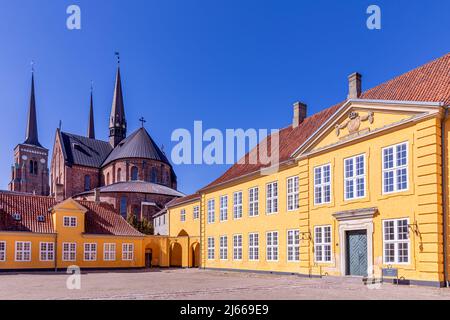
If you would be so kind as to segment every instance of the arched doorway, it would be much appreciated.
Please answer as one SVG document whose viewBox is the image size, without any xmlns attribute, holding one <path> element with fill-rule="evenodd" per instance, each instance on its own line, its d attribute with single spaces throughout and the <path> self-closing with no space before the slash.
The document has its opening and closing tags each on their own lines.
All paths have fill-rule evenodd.
<svg viewBox="0 0 450 320">
<path fill-rule="evenodd" d="M 145 251 L 145 264 L 146 268 L 150 268 L 152 267 L 153 251 L 151 248 L 147 248 Z"/>
<path fill-rule="evenodd" d="M 182 246 L 178 243 L 173 243 L 171 247 L 170 254 L 170 266 L 173 267 L 182 267 Z"/>
<path fill-rule="evenodd" d="M 200 246 L 198 242 L 191 244 L 191 251 L 192 261 L 190 267 L 196 268 L 194 267 L 199 267 L 200 261 Z"/>
</svg>

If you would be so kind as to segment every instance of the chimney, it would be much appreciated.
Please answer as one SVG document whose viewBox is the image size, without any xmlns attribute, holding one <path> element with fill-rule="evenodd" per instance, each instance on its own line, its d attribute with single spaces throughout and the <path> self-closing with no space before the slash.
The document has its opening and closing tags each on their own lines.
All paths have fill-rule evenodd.
<svg viewBox="0 0 450 320">
<path fill-rule="evenodd" d="M 295 102 L 293 105 L 293 120 L 292 127 L 295 128 L 297 127 L 303 122 L 307 115 L 307 105 L 301 102 Z"/>
<path fill-rule="evenodd" d="M 95 188 L 94 193 L 94 201 L 98 203 L 99 201 L 100 203 L 100 192 L 99 188 Z"/>
<path fill-rule="evenodd" d="M 348 100 L 349 99 L 358 99 L 360 96 L 362 91 L 361 90 L 362 84 L 361 86 L 361 81 L 362 75 L 356 72 L 348 76 L 349 86 Z"/>
<path fill-rule="evenodd" d="M 60 202 L 64 200 L 64 186 L 61 184 L 56 184 L 55 191 L 55 200 L 58 202 Z"/>
</svg>

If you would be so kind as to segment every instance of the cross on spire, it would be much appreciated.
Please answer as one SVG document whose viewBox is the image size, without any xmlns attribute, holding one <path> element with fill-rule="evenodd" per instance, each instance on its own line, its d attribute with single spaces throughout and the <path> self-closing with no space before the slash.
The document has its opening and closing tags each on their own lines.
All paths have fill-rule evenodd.
<svg viewBox="0 0 450 320">
<path fill-rule="evenodd" d="M 139 120 L 141 123 L 141 127 L 143 128 L 145 123 L 148 122 L 143 118 L 145 117 L 141 117 Z"/>
</svg>

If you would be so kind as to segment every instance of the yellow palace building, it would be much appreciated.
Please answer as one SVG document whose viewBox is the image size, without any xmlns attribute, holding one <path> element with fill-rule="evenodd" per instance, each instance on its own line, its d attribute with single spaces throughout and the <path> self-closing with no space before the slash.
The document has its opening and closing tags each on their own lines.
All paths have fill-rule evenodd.
<svg viewBox="0 0 450 320">
<path fill-rule="evenodd" d="M 357 72 L 349 77 L 348 99 L 307 118 L 307 105 L 295 102 L 293 123 L 279 131 L 279 170 L 269 175 L 261 163 L 250 164 L 248 160 L 258 150 L 258 146 L 247 155 L 244 162 L 233 166 L 220 177 L 199 191 L 197 195 L 179 199 L 168 204 L 169 238 L 183 237 L 195 243 L 200 237 L 200 267 L 211 269 L 289 273 L 307 276 L 378 276 L 383 268 L 398 271 L 398 278 L 406 283 L 442 286 L 448 281 L 448 209 L 449 159 L 448 134 L 450 127 L 448 108 L 450 101 L 450 53 L 440 58 L 362 93 L 362 77 Z M 177 261 L 184 261 L 183 266 L 193 266 L 185 256 L 193 257 L 193 247 L 171 243 L 169 253 L 176 251 Z"/>
<path fill-rule="evenodd" d="M 448 282 L 449 248 L 449 153 L 450 53 L 438 59 L 366 91 L 362 91 L 362 77 L 357 72 L 348 78 L 348 95 L 346 100 L 307 117 L 307 106 L 299 102 L 294 104 L 292 124 L 280 130 L 278 140 L 269 135 L 267 145 L 279 145 L 279 162 L 273 164 L 277 171 L 262 164 L 247 161 L 260 153 L 258 146 L 218 178 L 192 195 L 172 200 L 153 219 L 156 235 L 146 236 L 136 231 L 108 204 L 97 201 L 66 200 L 9 192 L 0 192 L 0 270 L 23 269 L 62 269 L 74 264 L 83 268 L 140 268 L 152 266 L 200 267 L 210 269 L 261 272 L 287 273 L 310 277 L 329 276 L 379 276 L 380 270 L 389 269 L 397 271 L 399 279 L 406 283 L 442 286 Z"/>
</svg>

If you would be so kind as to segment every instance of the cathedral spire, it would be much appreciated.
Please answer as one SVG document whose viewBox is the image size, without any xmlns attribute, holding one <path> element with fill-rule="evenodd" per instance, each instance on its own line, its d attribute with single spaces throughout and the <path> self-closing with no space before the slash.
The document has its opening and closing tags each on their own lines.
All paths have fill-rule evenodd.
<svg viewBox="0 0 450 320">
<path fill-rule="evenodd" d="M 29 107 L 27 123 L 26 134 L 26 139 L 24 144 L 33 145 L 40 147 L 42 147 L 38 139 L 37 121 L 36 112 L 35 94 L 34 77 L 34 68 L 32 67 L 31 90 L 30 102 Z"/>
<path fill-rule="evenodd" d="M 95 132 L 94 121 L 93 102 L 93 86 L 91 82 L 91 87 L 90 104 L 89 119 L 87 136 L 91 139 L 95 139 Z"/>
<path fill-rule="evenodd" d="M 109 138 L 110 136 L 110 144 L 114 147 L 118 145 L 126 136 L 127 127 L 126 123 L 124 107 L 123 98 L 121 79 L 120 66 L 120 58 L 118 53 L 116 52 L 118 59 L 118 64 L 117 68 L 115 85 L 112 106 L 110 118 L 110 123 L 109 127 L 110 131 Z"/>
</svg>

